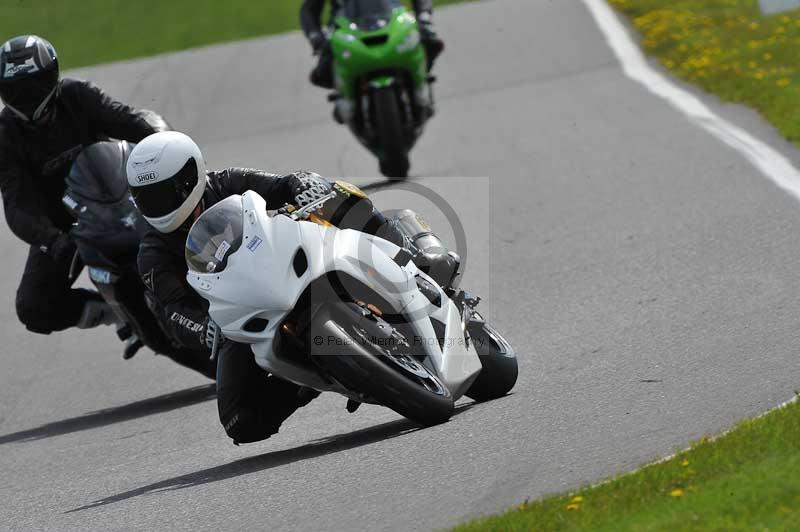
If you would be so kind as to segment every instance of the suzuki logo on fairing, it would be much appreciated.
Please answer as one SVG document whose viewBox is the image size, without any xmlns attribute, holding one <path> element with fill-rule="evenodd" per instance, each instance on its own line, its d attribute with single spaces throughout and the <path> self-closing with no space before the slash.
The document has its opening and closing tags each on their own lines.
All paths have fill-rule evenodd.
<svg viewBox="0 0 800 532">
<path fill-rule="evenodd" d="M 141 174 L 137 175 L 137 180 L 139 184 L 147 182 L 152 181 L 158 178 L 158 173 L 156 172 L 147 172 L 149 173 Z"/>
</svg>

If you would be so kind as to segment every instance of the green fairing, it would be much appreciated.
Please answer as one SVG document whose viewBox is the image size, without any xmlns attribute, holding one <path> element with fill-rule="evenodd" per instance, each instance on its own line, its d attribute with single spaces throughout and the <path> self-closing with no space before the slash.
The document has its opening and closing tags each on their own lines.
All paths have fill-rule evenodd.
<svg viewBox="0 0 800 532">
<path fill-rule="evenodd" d="M 331 47 L 334 58 L 335 81 L 338 92 L 347 99 L 353 99 L 355 81 L 368 73 L 388 69 L 400 69 L 409 71 L 416 90 L 426 83 L 426 58 L 424 48 L 420 43 L 418 27 L 415 18 L 403 7 L 393 8 L 390 22 L 384 27 L 374 31 L 363 31 L 343 15 L 335 18 L 336 29 L 331 37 Z M 364 38 L 387 36 L 387 40 L 384 44 L 365 45 Z M 392 83 L 391 77 L 383 75 L 369 81 L 382 87 Z"/>
</svg>

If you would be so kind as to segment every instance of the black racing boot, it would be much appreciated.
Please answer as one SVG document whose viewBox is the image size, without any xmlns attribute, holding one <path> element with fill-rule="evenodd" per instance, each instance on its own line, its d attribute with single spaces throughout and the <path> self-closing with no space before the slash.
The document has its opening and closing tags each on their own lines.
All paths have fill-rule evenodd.
<svg viewBox="0 0 800 532">
<path fill-rule="evenodd" d="M 392 222 L 395 227 L 401 232 L 407 241 L 407 245 L 403 246 L 411 253 L 413 261 L 417 267 L 429 276 L 444 289 L 457 288 L 459 279 L 461 260 L 457 253 L 448 250 L 420 215 L 411 210 L 407 209 L 397 214 Z"/>
<path fill-rule="evenodd" d="M 79 320 L 75 327 L 82 329 L 87 329 L 97 327 L 101 325 L 111 325 L 116 323 L 118 319 L 112 308 L 106 302 L 90 300 L 85 303 Z"/>
</svg>

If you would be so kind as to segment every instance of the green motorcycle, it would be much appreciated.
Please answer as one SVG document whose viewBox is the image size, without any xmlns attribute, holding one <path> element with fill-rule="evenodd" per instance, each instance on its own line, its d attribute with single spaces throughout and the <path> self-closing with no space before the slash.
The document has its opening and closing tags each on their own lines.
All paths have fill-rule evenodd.
<svg viewBox="0 0 800 532">
<path fill-rule="evenodd" d="M 407 177 L 410 164 L 409 153 L 422 132 L 425 123 L 433 115 L 432 77 L 428 76 L 426 54 L 415 17 L 397 0 L 348 0 L 335 16 L 331 43 L 336 91 L 329 98 L 336 106 L 334 116 L 340 123 L 347 124 L 360 142 L 378 158 L 381 172 L 389 178 L 400 179 Z"/>
</svg>

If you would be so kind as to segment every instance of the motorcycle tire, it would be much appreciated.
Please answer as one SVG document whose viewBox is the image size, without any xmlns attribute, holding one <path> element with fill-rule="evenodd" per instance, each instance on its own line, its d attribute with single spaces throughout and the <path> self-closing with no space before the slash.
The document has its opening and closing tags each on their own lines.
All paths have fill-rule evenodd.
<svg viewBox="0 0 800 532">
<path fill-rule="evenodd" d="M 405 179 L 408 175 L 410 163 L 407 153 L 407 147 L 405 129 L 398 99 L 394 87 L 385 87 L 374 91 L 372 97 L 376 133 L 378 137 L 381 155 L 379 161 L 381 173 L 390 179 L 397 180 Z"/>
<path fill-rule="evenodd" d="M 348 388 L 363 394 L 409 419 L 424 426 L 432 426 L 446 422 L 454 413 L 454 400 L 449 390 L 438 378 L 406 352 L 400 353 L 402 347 L 392 349 L 368 339 L 382 337 L 386 335 L 373 320 L 365 318 L 356 305 L 347 303 L 334 303 L 325 306 L 316 313 L 311 323 L 310 348 L 313 360 L 335 379 Z"/>
<path fill-rule="evenodd" d="M 518 365 L 516 355 L 511 345 L 496 330 L 486 323 L 475 323 L 470 326 L 468 330 L 473 344 L 477 351 L 483 368 L 477 378 L 466 392 L 467 396 L 479 402 L 493 400 L 506 395 L 516 383 L 518 376 Z"/>
</svg>

